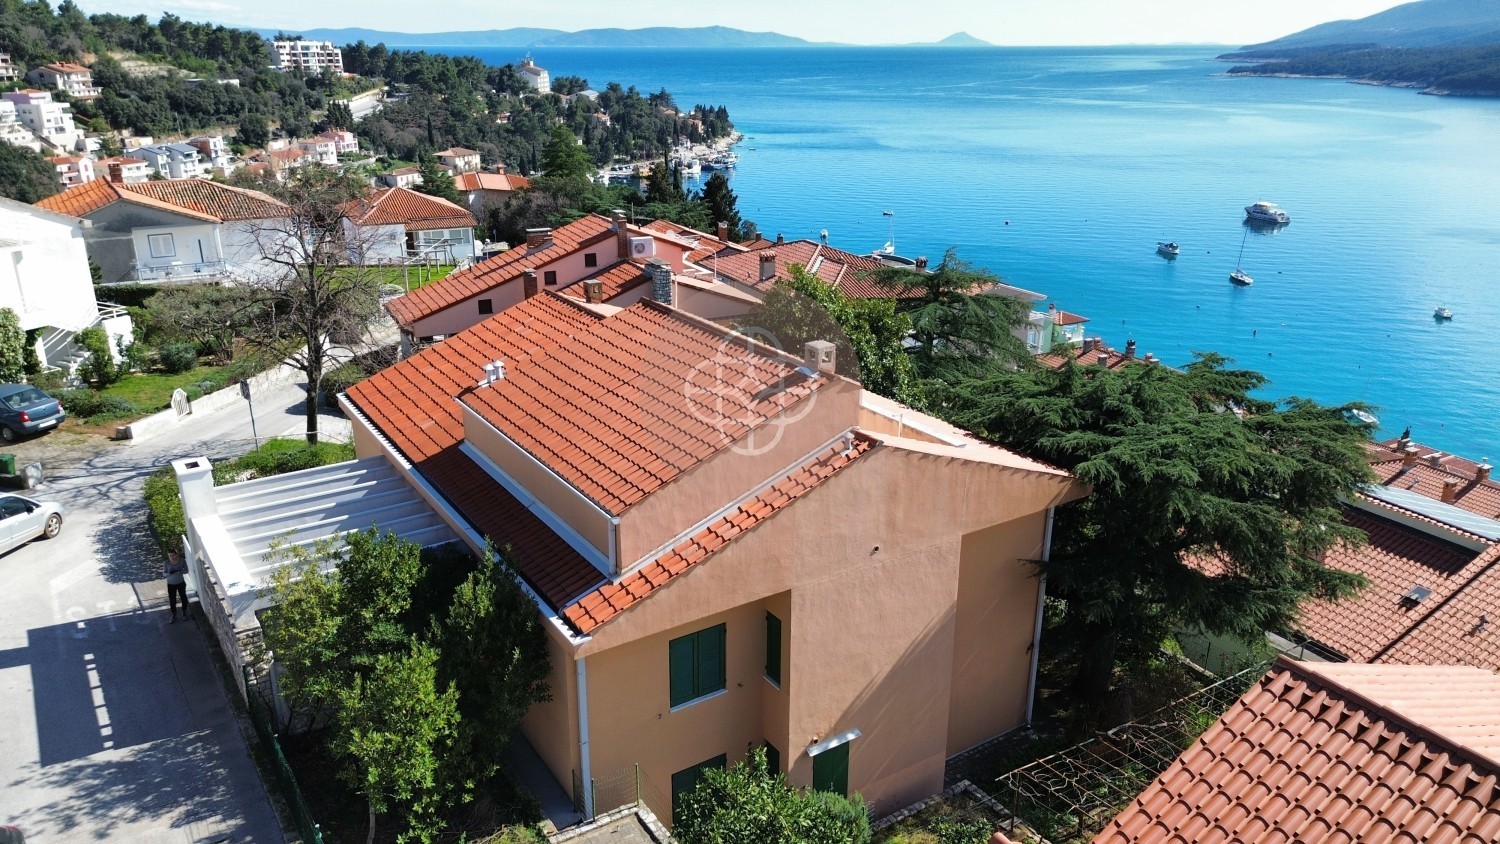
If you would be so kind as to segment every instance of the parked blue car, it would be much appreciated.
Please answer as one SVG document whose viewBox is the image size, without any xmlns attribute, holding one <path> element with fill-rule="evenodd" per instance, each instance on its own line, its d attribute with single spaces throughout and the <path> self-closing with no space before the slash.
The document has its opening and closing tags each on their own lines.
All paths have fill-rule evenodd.
<svg viewBox="0 0 1500 844">
<path fill-rule="evenodd" d="M 0 384 L 0 439 L 11 444 L 24 436 L 41 433 L 56 427 L 66 418 L 66 413 L 58 400 L 27 384 Z"/>
</svg>

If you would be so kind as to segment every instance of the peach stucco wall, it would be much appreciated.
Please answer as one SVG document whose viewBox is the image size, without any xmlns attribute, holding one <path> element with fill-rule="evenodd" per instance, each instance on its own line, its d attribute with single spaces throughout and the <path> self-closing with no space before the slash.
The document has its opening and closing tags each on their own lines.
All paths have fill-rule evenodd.
<svg viewBox="0 0 1500 844">
<path fill-rule="evenodd" d="M 1017 658 L 1029 664 L 1039 582 L 1033 561 L 1041 557 L 1046 513 L 1036 513 L 964 536 L 962 541 L 951 690 L 952 702 L 946 754 L 954 756 L 1024 721 L 1028 676 L 1012 673 Z"/>
<path fill-rule="evenodd" d="M 609 746 L 609 766 L 636 755 L 650 781 L 669 783 L 672 772 L 722 752 L 739 759 L 750 742 L 768 739 L 778 746 L 792 783 L 810 785 L 813 763 L 804 750 L 817 741 L 856 727 L 864 734 L 850 746 L 851 786 L 879 809 L 894 809 L 940 790 L 951 725 L 994 724 L 996 733 L 1018 725 L 1021 718 L 1009 696 L 995 715 L 992 701 L 970 699 L 985 683 L 963 684 L 953 696 L 954 659 L 976 659 L 972 648 L 987 647 L 995 675 L 1025 690 L 1031 625 L 1018 619 L 958 647 L 959 615 L 971 612 L 958 598 L 962 559 L 1017 559 L 1037 553 L 1043 524 L 1035 515 L 1077 494 L 1070 479 L 880 446 L 785 511 L 600 629 L 576 651 L 588 660 L 593 747 Z M 655 721 L 667 693 L 667 641 L 722 617 L 730 621 L 731 670 L 728 694 L 699 705 L 692 721 L 661 716 L 675 728 L 641 740 L 642 721 Z M 783 603 L 785 727 L 770 704 L 780 699 L 760 688 L 747 697 L 748 677 L 761 684 L 765 607 Z M 1035 582 L 1023 565 L 982 572 L 985 587 L 1028 596 L 1017 602 L 1034 601 Z M 966 548 L 964 535 L 1025 517 L 1026 524 L 973 537 L 972 543 L 1015 543 L 1014 547 Z M 629 715 L 597 720 L 610 701 L 627 701 Z"/>
<path fill-rule="evenodd" d="M 517 278 L 467 298 L 427 317 L 413 322 L 409 329 L 417 337 L 435 336 L 440 334 L 450 336 L 487 319 L 489 315 L 479 315 L 477 303 L 479 299 L 492 299 L 493 310 L 496 314 L 519 303 L 524 295 L 523 279 Z M 596 273 L 619 262 L 615 241 L 609 239 L 536 267 L 539 289 L 556 291 L 568 286 L 588 275 Z M 598 254 L 598 266 L 590 268 L 584 265 L 584 254 Z M 545 285 L 545 274 L 549 271 L 557 272 L 557 285 Z"/>
<path fill-rule="evenodd" d="M 522 724 L 522 732 L 564 789 L 572 794 L 573 773 L 581 770 L 580 736 L 578 731 L 577 678 L 571 645 L 556 626 L 546 623 L 548 657 L 551 670 L 548 680 L 551 700 L 535 704 L 528 710 Z"/>
</svg>

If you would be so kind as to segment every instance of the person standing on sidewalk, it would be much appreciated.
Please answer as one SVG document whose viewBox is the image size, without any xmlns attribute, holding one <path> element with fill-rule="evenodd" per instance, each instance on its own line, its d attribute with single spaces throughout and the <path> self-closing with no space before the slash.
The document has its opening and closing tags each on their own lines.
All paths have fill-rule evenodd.
<svg viewBox="0 0 1500 844">
<path fill-rule="evenodd" d="M 180 597 L 182 605 L 183 619 L 187 620 L 190 616 L 186 592 L 185 577 L 187 570 L 187 565 L 176 552 L 167 552 L 166 579 L 169 602 L 171 610 L 171 623 L 175 623 L 177 619 L 177 604 Z"/>
</svg>

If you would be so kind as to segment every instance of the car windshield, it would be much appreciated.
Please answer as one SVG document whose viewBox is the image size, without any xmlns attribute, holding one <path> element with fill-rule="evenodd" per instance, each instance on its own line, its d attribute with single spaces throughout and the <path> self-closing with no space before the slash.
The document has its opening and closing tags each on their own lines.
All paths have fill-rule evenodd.
<svg viewBox="0 0 1500 844">
<path fill-rule="evenodd" d="M 51 400 L 48 396 L 34 387 L 28 387 L 9 396 L 4 400 L 13 408 L 25 408 Z"/>
</svg>

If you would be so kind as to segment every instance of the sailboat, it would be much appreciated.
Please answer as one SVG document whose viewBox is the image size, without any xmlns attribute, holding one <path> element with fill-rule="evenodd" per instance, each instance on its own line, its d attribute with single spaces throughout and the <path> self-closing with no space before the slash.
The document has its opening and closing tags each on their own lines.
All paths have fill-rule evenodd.
<svg viewBox="0 0 1500 844">
<path fill-rule="evenodd" d="M 1236 267 L 1229 275 L 1229 280 L 1234 284 L 1244 286 L 1248 286 L 1253 284 L 1253 278 L 1243 271 L 1240 266 L 1242 261 L 1245 242 L 1248 236 L 1249 230 L 1246 229 L 1242 238 L 1242 243 Z"/>
</svg>

